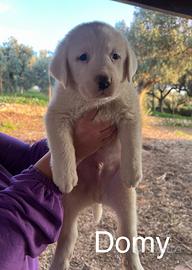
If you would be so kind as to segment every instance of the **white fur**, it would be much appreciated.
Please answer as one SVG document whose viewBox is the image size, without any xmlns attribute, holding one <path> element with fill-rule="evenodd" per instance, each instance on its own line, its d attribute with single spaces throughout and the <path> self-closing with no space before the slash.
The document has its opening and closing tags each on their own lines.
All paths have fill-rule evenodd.
<svg viewBox="0 0 192 270">
<path fill-rule="evenodd" d="M 53 98 L 50 102 L 46 116 L 46 126 L 49 145 L 52 156 L 51 162 L 53 173 L 53 180 L 62 192 L 67 193 L 64 197 L 64 201 L 65 209 L 71 209 L 66 211 L 68 216 L 66 222 L 66 212 L 63 228 L 57 249 L 56 256 L 51 269 L 56 270 L 63 270 L 69 268 L 69 258 L 73 250 L 75 239 L 77 235 L 76 222 L 76 218 L 80 209 L 95 202 L 101 202 L 109 205 L 115 209 L 117 215 L 120 215 L 121 231 L 130 238 L 136 235 L 136 211 L 135 188 L 125 188 L 125 184 L 129 187 L 135 187 L 142 178 L 141 157 L 141 144 L 140 117 L 138 97 L 137 93 L 132 84 L 132 77 L 136 71 L 137 65 L 135 56 L 126 39 L 112 27 L 103 23 L 95 22 L 78 26 L 70 32 L 58 46 L 50 67 L 50 71 L 57 81 Z M 121 144 L 121 151 L 120 174 L 118 173 L 118 181 L 111 176 L 111 182 L 107 182 L 107 176 L 110 171 L 114 171 L 114 169 L 119 162 L 119 154 L 113 152 L 115 148 L 111 146 L 97 153 L 92 161 L 97 163 L 104 160 L 103 176 L 101 172 L 100 177 L 105 178 L 108 187 L 104 189 L 104 180 L 95 187 L 95 196 L 91 192 L 85 196 L 80 186 L 87 185 L 90 192 L 95 183 L 90 184 L 87 180 L 80 181 L 81 176 L 81 172 L 77 173 L 75 154 L 73 143 L 73 126 L 75 121 L 85 112 L 96 107 L 99 111 L 95 121 L 104 120 L 110 120 L 117 124 L 119 137 Z M 142 270 L 138 255 L 133 254 L 129 254 L 129 262 L 124 264 L 125 269 L 132 270 Z M 97 79 L 99 75 L 106 76 L 110 79 L 110 86 L 104 91 L 98 90 L 98 81 Z M 88 61 L 80 61 L 79 56 L 85 53 L 88 55 Z M 112 58 L 113 53 L 120 55 L 120 59 L 116 60 Z M 113 197 L 114 196 L 123 200 L 121 203 L 116 201 Z M 119 191 L 118 196 L 114 195 L 114 191 Z M 85 170 L 89 171 L 88 163 Z M 109 163 L 114 157 L 114 163 Z M 121 213 L 123 207 L 125 213 Z M 78 201 L 80 197 L 83 202 Z M 69 241 L 67 234 L 71 237 Z M 94 176 L 95 172 L 90 171 Z M 113 196 L 110 199 L 108 195 Z M 122 217 L 126 214 L 126 218 Z M 130 230 L 126 228 L 130 226 Z"/>
</svg>

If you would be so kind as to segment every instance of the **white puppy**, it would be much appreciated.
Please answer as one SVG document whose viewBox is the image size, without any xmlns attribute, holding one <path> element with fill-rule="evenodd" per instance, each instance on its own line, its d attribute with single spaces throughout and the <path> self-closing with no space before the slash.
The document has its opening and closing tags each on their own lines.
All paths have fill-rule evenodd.
<svg viewBox="0 0 192 270">
<path fill-rule="evenodd" d="M 132 78 L 137 68 L 136 58 L 126 39 L 117 31 L 109 25 L 98 22 L 79 25 L 71 31 L 58 46 L 50 67 L 51 74 L 57 79 L 54 95 L 49 105 L 46 117 L 46 126 L 49 146 L 52 156 L 51 162 L 53 173 L 53 180 L 62 192 L 69 193 L 64 196 L 65 211 L 65 220 L 52 269 L 57 270 L 69 269 L 69 262 L 77 235 L 76 228 L 76 218 L 79 210 L 92 203 L 101 202 L 113 207 L 119 216 L 121 231 L 124 236 L 131 238 L 137 235 L 136 224 L 136 197 L 134 188 L 125 188 L 125 182 L 128 187 L 135 187 L 142 178 L 140 117 L 138 95 L 132 84 Z M 94 108 L 98 108 L 98 113 L 95 120 L 110 120 L 117 125 L 121 148 L 121 155 L 115 153 L 112 145 L 103 149 L 92 158 L 88 159 L 86 166 L 87 174 L 81 169 L 85 165 L 81 164 L 78 174 L 73 143 L 73 124 L 84 112 Z M 130 252 L 128 257 L 128 262 L 124 263 L 125 269 L 134 270 L 142 270 L 138 255 Z M 89 163 L 103 164 L 97 167 L 99 171 L 89 170 Z M 97 180 L 88 181 L 90 174 L 93 179 L 97 176 Z M 102 177 L 102 182 L 98 181 L 98 177 Z"/>
<path fill-rule="evenodd" d="M 77 185 L 78 179 L 76 169 L 76 162 L 72 136 L 73 130 L 73 125 L 76 119 L 81 116 L 83 112 L 95 107 L 99 107 L 99 114 L 97 119 L 109 119 L 117 124 L 122 147 L 121 171 L 122 180 L 126 182 L 130 186 L 136 186 L 142 177 L 141 164 L 141 150 L 140 119 L 138 99 L 136 90 L 133 87 L 131 81 L 137 67 L 136 58 L 126 39 L 118 32 L 110 26 L 102 23 L 91 23 L 78 26 L 69 33 L 63 41 L 59 44 L 52 62 L 50 68 L 51 73 L 57 80 L 55 92 L 48 109 L 46 116 L 46 125 L 49 145 L 52 155 L 52 161 L 53 177 L 54 181 L 61 191 L 65 193 L 71 192 L 73 187 Z"/>
</svg>

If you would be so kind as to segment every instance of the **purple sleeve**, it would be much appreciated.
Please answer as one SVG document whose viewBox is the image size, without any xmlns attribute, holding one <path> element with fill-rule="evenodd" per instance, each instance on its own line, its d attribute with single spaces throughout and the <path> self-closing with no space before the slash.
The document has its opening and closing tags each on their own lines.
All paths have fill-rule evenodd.
<svg viewBox="0 0 192 270">
<path fill-rule="evenodd" d="M 27 255 L 33 257 L 37 257 L 45 249 L 47 245 L 57 240 L 59 234 L 63 219 L 62 197 L 60 192 L 53 182 L 48 179 L 34 167 L 31 166 L 18 175 L 12 177 L 12 184 L 7 188 L 0 192 L 0 269 L 9 270 L 23 269 L 23 264 Z"/>
<path fill-rule="evenodd" d="M 31 165 L 36 163 L 36 161 L 40 159 L 48 150 L 47 141 L 44 139 L 37 142 L 32 145 L 23 142 L 13 137 L 7 135 L 3 133 L 0 133 L 0 164 L 1 164 L 13 175 L 20 173 L 23 170 L 27 168 Z"/>
</svg>

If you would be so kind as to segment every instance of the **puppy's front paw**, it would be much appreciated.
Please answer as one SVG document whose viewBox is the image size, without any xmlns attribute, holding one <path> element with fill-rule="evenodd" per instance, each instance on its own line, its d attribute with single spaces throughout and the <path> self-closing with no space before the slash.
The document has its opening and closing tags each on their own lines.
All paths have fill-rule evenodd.
<svg viewBox="0 0 192 270">
<path fill-rule="evenodd" d="M 121 175 L 123 182 L 127 184 L 128 187 L 137 187 L 139 183 L 142 179 L 142 171 L 138 169 L 137 170 L 129 167 L 128 166 L 124 167 L 122 165 L 121 170 Z"/>
<path fill-rule="evenodd" d="M 51 266 L 49 270 L 69 270 L 70 266 L 70 263 L 68 259 L 67 260 L 59 262 L 53 261 Z"/>
<path fill-rule="evenodd" d="M 144 269 L 141 264 L 140 262 L 131 262 L 128 266 L 123 268 L 125 270 L 144 270 Z"/>
<path fill-rule="evenodd" d="M 70 193 L 75 186 L 77 185 L 78 180 L 77 171 L 76 173 L 76 168 L 74 169 L 66 169 L 63 165 L 62 168 L 64 169 L 55 168 L 53 165 L 53 180 L 54 182 L 62 193 Z"/>
<path fill-rule="evenodd" d="M 65 174 L 62 181 L 61 186 L 60 184 L 59 188 L 62 193 L 70 193 L 77 184 L 78 182 L 78 177 L 76 171 L 75 171 L 73 175 L 71 172 L 69 174 Z"/>
<path fill-rule="evenodd" d="M 143 266 L 142 266 L 138 255 L 134 255 L 132 256 L 128 256 L 123 258 L 123 270 L 144 270 Z"/>
<path fill-rule="evenodd" d="M 142 172 L 137 172 L 137 173 L 133 175 L 133 178 L 132 176 L 129 182 L 128 180 L 128 185 L 130 185 L 132 187 L 137 187 L 142 179 L 143 177 Z"/>
</svg>

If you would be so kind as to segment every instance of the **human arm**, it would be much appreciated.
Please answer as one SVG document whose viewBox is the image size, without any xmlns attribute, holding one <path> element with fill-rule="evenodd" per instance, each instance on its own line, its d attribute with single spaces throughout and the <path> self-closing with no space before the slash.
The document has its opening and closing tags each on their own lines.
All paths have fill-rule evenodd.
<svg viewBox="0 0 192 270">
<path fill-rule="evenodd" d="M 50 165 L 50 153 L 47 153 L 34 165 L 12 178 L 10 186 L 0 192 L 0 223 L 0 269 L 9 270 L 17 270 L 22 269 L 26 254 L 32 257 L 37 256 L 45 249 L 48 244 L 57 240 L 62 222 L 63 212 L 61 198 L 61 194 L 57 188 L 53 183 L 51 179 L 52 177 Z M 96 125 L 87 119 L 84 119 L 79 122 L 75 132 L 74 139 L 75 149 L 78 163 L 114 138 L 115 134 L 115 128 L 110 126 L 109 123 L 101 123 Z"/>
<path fill-rule="evenodd" d="M 31 145 L 11 136 L 8 135 L 0 132 L 0 164 L 1 164 L 13 175 L 20 173 L 20 172 L 36 162 L 44 155 L 45 155 L 48 150 L 46 139 L 43 139 Z"/>
<path fill-rule="evenodd" d="M 7 188 L 0 192 L 0 269 L 9 270 L 23 269 L 22 265 L 25 261 L 25 256 L 27 255 L 33 257 L 38 256 L 46 247 L 50 243 L 52 243 L 57 240 L 63 219 L 63 212 L 61 198 L 61 194 L 51 180 L 46 177 L 37 169 L 33 166 L 12 178 L 12 184 Z"/>
<path fill-rule="evenodd" d="M 48 152 L 48 147 L 46 139 L 42 139 L 31 145 L 13 137 L 6 134 L 0 132 L 0 163 L 13 175 L 17 174 L 23 170 L 34 164 Z M 115 127 L 111 126 L 109 122 L 99 123 L 95 123 L 92 121 L 97 111 L 93 110 L 87 113 L 81 118 L 77 120 L 74 131 L 74 140 L 76 155 L 76 160 L 79 164 L 81 158 L 82 159 L 84 158 L 94 152 L 98 149 L 105 143 L 110 141 L 110 137 L 112 134 L 115 135 Z"/>
</svg>

